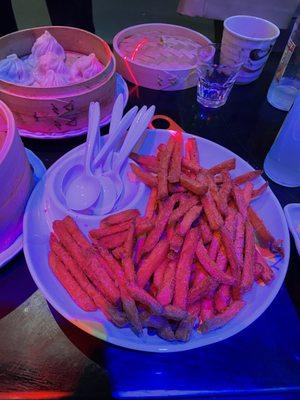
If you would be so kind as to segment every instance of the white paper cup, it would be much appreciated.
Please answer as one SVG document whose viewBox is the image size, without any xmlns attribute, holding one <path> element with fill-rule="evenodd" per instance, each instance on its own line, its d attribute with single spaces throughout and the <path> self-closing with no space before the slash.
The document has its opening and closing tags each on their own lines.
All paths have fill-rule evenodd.
<svg viewBox="0 0 300 400">
<path fill-rule="evenodd" d="M 224 30 L 222 39 L 222 43 L 226 44 L 231 50 L 232 54 L 228 54 L 228 58 L 234 56 L 235 52 L 239 52 L 242 50 L 245 54 L 245 63 L 241 69 L 236 81 L 237 83 L 244 84 L 250 83 L 259 77 L 275 42 L 280 33 L 279 28 L 274 24 L 264 19 L 252 16 L 242 15 L 237 15 L 227 18 L 224 22 Z"/>
</svg>

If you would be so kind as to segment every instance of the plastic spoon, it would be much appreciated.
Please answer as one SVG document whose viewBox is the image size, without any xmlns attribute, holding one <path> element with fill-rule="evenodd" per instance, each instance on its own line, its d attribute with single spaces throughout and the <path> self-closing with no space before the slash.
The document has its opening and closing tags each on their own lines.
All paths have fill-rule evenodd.
<svg viewBox="0 0 300 400">
<path fill-rule="evenodd" d="M 116 182 L 113 170 L 110 170 L 106 172 L 100 171 L 102 172 L 101 177 L 101 181 L 105 181 L 106 189 L 103 193 L 101 212 L 102 214 L 106 214 L 113 209 L 114 205 L 115 205 L 118 193 L 116 189 Z M 126 138 L 132 129 L 132 126 L 136 126 L 137 124 L 144 115 L 148 107 L 144 106 L 138 113 L 135 117 L 128 132 Z"/>
<path fill-rule="evenodd" d="M 119 94 L 119 95 L 115 101 L 112 112 L 109 130 L 108 137 L 114 136 L 116 133 L 122 118 L 123 112 L 124 107 L 123 94 Z M 110 152 L 109 154 L 108 152 L 106 159 L 103 163 L 102 167 L 103 171 L 107 170 L 111 168 L 112 156 L 112 152 Z"/>
<path fill-rule="evenodd" d="M 129 127 L 132 123 L 137 114 L 138 108 L 139 107 L 135 106 L 127 112 L 122 118 L 118 127 L 114 135 L 108 136 L 107 140 L 102 148 L 95 158 L 93 165 L 101 170 L 106 159 L 108 155 L 114 151 L 118 145 L 122 140 L 124 135 Z"/>
<path fill-rule="evenodd" d="M 98 140 L 97 136 L 100 119 L 100 107 L 98 102 L 91 102 L 89 108 L 89 115 L 87 139 L 86 143 L 85 154 L 84 169 L 81 175 L 80 175 L 71 182 L 66 194 L 66 202 L 69 208 L 76 211 L 80 211 L 85 210 L 92 206 L 98 200 L 101 190 L 101 183 L 93 174 L 91 170 L 91 160 L 96 140 Z"/>
<path fill-rule="evenodd" d="M 124 185 L 121 176 L 121 170 L 125 161 L 127 160 L 129 155 L 133 148 L 141 137 L 148 125 L 154 114 L 155 110 L 155 106 L 151 106 L 147 111 L 137 115 L 130 128 L 127 134 L 123 144 L 119 152 L 114 155 L 113 165 L 113 169 L 102 175 L 110 179 L 114 187 L 115 192 L 114 197 L 114 202 L 108 194 L 107 198 L 103 197 L 103 201 L 106 205 L 106 213 L 110 212 L 114 208 L 118 201 L 124 189 Z M 143 107 L 140 111 L 147 108 Z"/>
</svg>

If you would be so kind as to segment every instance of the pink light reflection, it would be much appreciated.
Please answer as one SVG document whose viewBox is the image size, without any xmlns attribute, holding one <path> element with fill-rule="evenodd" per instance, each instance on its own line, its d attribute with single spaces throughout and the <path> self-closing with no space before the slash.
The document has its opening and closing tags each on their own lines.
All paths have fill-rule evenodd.
<svg viewBox="0 0 300 400">
<path fill-rule="evenodd" d="M 124 60 L 126 67 L 127 70 L 131 78 L 132 82 L 135 86 L 134 87 L 130 89 L 130 96 L 136 96 L 136 98 L 139 98 L 139 84 L 133 72 L 129 62 L 134 60 L 138 52 L 144 44 L 145 45 L 148 41 L 149 40 L 145 38 L 138 42 L 132 53 L 130 57 L 124 56 Z"/>
<path fill-rule="evenodd" d="M 149 39 L 145 38 L 143 39 L 139 42 L 137 44 L 135 48 L 132 53 L 131 58 L 131 60 L 134 60 L 138 52 L 141 48 L 141 47 L 149 41 L 147 40 Z"/>
</svg>

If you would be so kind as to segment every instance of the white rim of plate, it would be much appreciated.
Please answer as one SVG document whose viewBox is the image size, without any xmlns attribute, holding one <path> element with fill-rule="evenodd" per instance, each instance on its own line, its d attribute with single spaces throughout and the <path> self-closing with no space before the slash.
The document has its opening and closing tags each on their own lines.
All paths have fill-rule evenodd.
<svg viewBox="0 0 300 400">
<path fill-rule="evenodd" d="M 22 250 L 23 246 L 23 232 L 16 239 L 7 249 L 0 253 L 0 269 L 6 265 L 10 261 Z M 29 149 L 25 148 L 31 167 L 32 165 L 35 182 L 35 187 L 46 171 L 46 168 L 40 158 L 36 156 L 34 152 Z"/>
<path fill-rule="evenodd" d="M 21 137 L 36 139 L 41 140 L 49 140 L 66 139 L 85 135 L 87 131 L 87 127 L 77 130 L 70 131 L 66 133 L 58 132 L 54 132 L 50 134 L 49 133 L 33 132 L 18 128 L 19 133 Z M 126 107 L 129 97 L 129 93 L 128 86 L 124 79 L 120 74 L 116 73 L 117 80 L 116 81 L 116 95 L 123 94 L 124 102 L 124 108 Z M 111 119 L 111 114 L 104 119 L 100 123 L 100 127 L 103 127 L 109 124 Z"/>
</svg>

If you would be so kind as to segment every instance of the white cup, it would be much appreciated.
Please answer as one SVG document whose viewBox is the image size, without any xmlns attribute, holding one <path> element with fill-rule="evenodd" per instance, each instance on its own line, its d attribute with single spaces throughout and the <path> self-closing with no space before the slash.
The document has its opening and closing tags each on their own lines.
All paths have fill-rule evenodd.
<svg viewBox="0 0 300 400">
<path fill-rule="evenodd" d="M 279 28 L 274 24 L 264 19 L 252 16 L 242 15 L 228 17 L 224 22 L 224 30 L 222 39 L 222 43 L 226 44 L 231 50 L 231 54 L 227 54 L 228 58 L 234 57 L 235 52 L 239 52 L 242 50 L 245 54 L 245 63 L 242 67 L 235 83 L 245 84 L 249 83 L 257 79 L 261 73 L 276 40 L 280 33 Z"/>
</svg>

